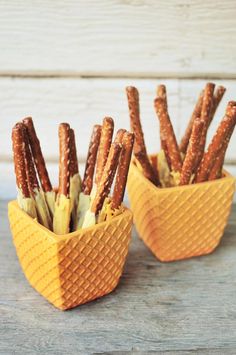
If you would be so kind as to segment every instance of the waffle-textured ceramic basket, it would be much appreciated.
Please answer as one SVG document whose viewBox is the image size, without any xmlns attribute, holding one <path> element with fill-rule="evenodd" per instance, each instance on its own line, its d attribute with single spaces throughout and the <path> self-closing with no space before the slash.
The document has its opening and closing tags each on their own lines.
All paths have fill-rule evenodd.
<svg viewBox="0 0 236 355">
<path fill-rule="evenodd" d="M 232 204 L 235 187 L 235 179 L 225 171 L 225 177 L 213 181 L 177 187 L 167 188 L 157 188 L 143 176 L 133 162 L 130 167 L 128 182 L 128 192 L 131 208 L 134 218 L 134 222 L 140 237 L 157 258 L 162 261 L 173 261 L 211 253 L 218 245 L 225 229 Z"/>
<path fill-rule="evenodd" d="M 17 254 L 24 273 L 30 284 L 44 297 L 55 306 L 62 310 L 69 309 L 93 300 L 109 293 L 117 286 L 121 275 L 128 251 L 131 233 L 132 221 L 132 215 L 131 211 L 127 209 L 120 215 L 115 217 L 108 222 L 104 222 L 91 227 L 62 236 L 57 235 L 47 229 L 34 220 L 18 207 L 16 200 L 9 203 L 8 209 L 10 225 Z"/>
</svg>

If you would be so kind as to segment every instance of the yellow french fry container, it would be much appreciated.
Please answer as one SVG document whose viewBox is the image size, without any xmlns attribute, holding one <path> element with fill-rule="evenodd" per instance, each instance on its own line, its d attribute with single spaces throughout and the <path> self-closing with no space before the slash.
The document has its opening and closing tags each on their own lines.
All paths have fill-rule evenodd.
<svg viewBox="0 0 236 355">
<path fill-rule="evenodd" d="M 146 245 L 159 260 L 166 262 L 184 259 L 211 253 L 218 245 L 224 232 L 230 212 L 235 188 L 235 178 L 225 171 L 223 178 L 212 181 L 184 186 L 164 188 L 157 188 L 150 181 L 145 178 L 133 162 L 130 167 L 128 179 L 128 193 L 131 209 L 133 213 L 134 222 L 140 237 Z"/>
<path fill-rule="evenodd" d="M 57 235 L 47 229 L 32 218 L 19 208 L 17 201 L 11 201 L 8 206 L 9 221 L 15 247 L 22 269 L 31 286 L 37 290 L 41 295 L 58 308 L 62 310 L 69 309 L 93 300 L 109 293 L 116 287 L 119 281 L 127 255 L 131 235 L 132 219 L 132 212 L 126 208 L 123 213 L 113 218 L 108 222 L 100 223 L 92 227 L 77 231 L 63 236 Z"/>
</svg>

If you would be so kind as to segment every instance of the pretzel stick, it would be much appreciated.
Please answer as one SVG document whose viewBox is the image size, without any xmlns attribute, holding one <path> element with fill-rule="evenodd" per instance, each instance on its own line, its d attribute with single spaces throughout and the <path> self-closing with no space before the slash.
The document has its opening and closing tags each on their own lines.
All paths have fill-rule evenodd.
<svg viewBox="0 0 236 355">
<path fill-rule="evenodd" d="M 192 175 L 194 171 L 195 164 L 195 160 L 197 156 L 198 152 L 198 146 L 199 140 L 201 136 L 202 130 L 204 123 L 204 121 L 199 118 L 195 118 L 194 122 L 193 123 L 192 130 L 189 143 L 187 149 L 186 155 L 183 164 L 182 170 L 180 176 L 180 185 L 185 185 L 189 184 Z"/>
<path fill-rule="evenodd" d="M 161 135 L 161 130 L 160 128 L 160 133 L 161 147 L 165 154 L 166 161 L 168 165 L 169 169 L 170 171 L 171 169 L 171 162 L 169 158 L 168 149 L 168 147 L 165 139 Z M 167 109 L 168 106 L 167 103 L 167 96 L 166 89 L 165 85 L 159 85 L 157 88 L 157 97 L 161 97 L 164 101 Z"/>
<path fill-rule="evenodd" d="M 23 122 L 26 127 L 28 132 L 30 145 L 34 160 L 35 166 L 36 166 L 40 181 L 42 188 L 44 192 L 52 191 L 52 187 L 46 167 L 44 158 L 41 150 L 40 143 L 35 130 L 32 118 L 28 117 L 24 119 L 23 118 Z"/>
<path fill-rule="evenodd" d="M 30 193 L 27 182 L 26 168 L 25 164 L 24 151 L 24 139 L 22 127 L 21 128 L 20 124 L 17 124 L 13 127 L 12 132 L 13 153 L 14 155 L 14 162 L 16 181 L 17 186 L 19 190 L 21 190 L 22 194 L 24 198 L 30 198 Z"/>
<path fill-rule="evenodd" d="M 96 125 L 93 127 L 93 131 L 91 137 L 87 156 L 85 168 L 83 181 L 82 184 L 82 190 L 85 195 L 89 195 L 92 189 L 93 183 L 93 179 L 96 162 L 97 154 L 100 141 L 101 133 L 102 128 L 101 125 Z"/>
<path fill-rule="evenodd" d="M 151 155 L 149 159 L 150 159 L 150 162 L 154 170 L 157 170 L 158 164 L 158 156 L 156 155 Z"/>
<path fill-rule="evenodd" d="M 60 152 L 59 169 L 59 186 L 56 204 L 55 205 L 55 211 L 53 223 L 53 229 L 56 234 L 65 234 L 69 232 L 70 221 L 71 211 L 71 202 L 69 197 L 70 181 L 70 173 L 69 169 L 70 157 L 70 128 L 69 124 L 65 123 L 61 123 L 59 126 L 59 148 Z"/>
<path fill-rule="evenodd" d="M 105 117 L 103 121 L 102 129 L 101 134 L 100 141 L 97 158 L 97 162 L 95 178 L 95 184 L 99 184 L 107 159 L 112 140 L 114 125 L 113 119 L 110 117 Z"/>
<path fill-rule="evenodd" d="M 192 130 L 193 124 L 196 118 L 201 116 L 202 105 L 203 101 L 203 97 L 204 91 L 201 91 L 195 106 L 192 114 L 185 132 L 184 135 L 181 140 L 179 147 L 180 151 L 185 154 L 187 150 L 188 145 L 190 138 Z"/>
<path fill-rule="evenodd" d="M 116 134 L 114 141 L 114 142 L 119 143 L 121 144 L 122 142 L 123 137 L 126 132 L 126 130 L 124 129 L 119 129 Z"/>
<path fill-rule="evenodd" d="M 97 215 L 101 209 L 104 201 L 105 199 L 109 194 L 114 177 L 118 163 L 121 149 L 122 148 L 121 144 L 116 143 L 112 143 L 104 170 L 101 180 L 98 186 L 97 192 L 91 207 L 91 212 Z"/>
<path fill-rule="evenodd" d="M 209 126 L 211 122 L 221 101 L 226 90 L 226 88 L 222 86 L 218 86 L 215 91 L 213 98 L 212 108 L 210 116 L 209 124 Z"/>
<path fill-rule="evenodd" d="M 211 181 L 222 177 L 222 172 L 225 156 L 228 145 L 231 137 L 234 130 L 234 126 L 233 125 L 229 132 L 227 137 L 223 143 L 221 150 L 216 158 L 215 162 L 210 172 L 208 180 Z"/>
<path fill-rule="evenodd" d="M 197 171 L 199 165 L 203 157 L 204 153 L 207 135 L 207 131 L 211 121 L 211 115 L 213 104 L 213 97 L 215 84 L 211 83 L 207 83 L 205 87 L 204 93 L 203 100 L 201 115 L 201 119 L 204 120 L 204 125 L 202 130 L 202 134 L 200 139 L 198 151 L 198 154 L 195 165 L 195 171 Z"/>
<path fill-rule="evenodd" d="M 118 209 L 120 206 L 123 200 L 126 185 L 129 168 L 132 152 L 134 141 L 134 134 L 129 132 L 125 132 L 123 136 L 122 145 L 122 149 L 120 155 L 119 161 L 116 178 L 113 194 L 111 202 L 111 208 L 114 209 Z"/>
<path fill-rule="evenodd" d="M 14 166 L 16 179 L 16 183 L 18 188 L 18 203 L 21 209 L 22 209 L 27 213 L 33 218 L 37 218 L 37 214 L 35 206 L 35 201 L 31 198 L 30 193 L 27 182 L 26 166 L 25 162 L 24 147 L 24 134 L 22 128 L 18 123 L 13 127 L 12 132 L 13 155 L 14 161 Z"/>
<path fill-rule="evenodd" d="M 198 170 L 197 172 L 195 181 L 198 183 L 199 182 L 207 181 L 211 170 L 213 167 L 216 158 L 225 143 L 224 143 L 231 130 L 235 126 L 236 122 L 236 106 L 234 106 L 231 110 L 231 115 L 226 115 L 220 123 L 220 124 L 210 144 L 206 153 L 205 153 Z"/>
<path fill-rule="evenodd" d="M 154 185 L 160 185 L 159 179 L 157 173 L 153 169 L 148 157 L 145 144 L 144 137 L 140 120 L 139 97 L 138 90 L 134 87 L 126 87 L 126 92 L 128 101 L 131 129 L 135 136 L 134 147 L 134 154 L 136 158 L 139 162 L 142 168 L 144 176 L 151 181 Z"/>
<path fill-rule="evenodd" d="M 158 116 L 160 122 L 161 138 L 165 140 L 167 145 L 168 155 L 171 165 L 173 171 L 180 172 L 182 167 L 182 161 L 179 149 L 177 143 L 173 128 L 168 114 L 166 105 L 164 100 L 160 97 L 159 97 L 155 99 L 154 104 L 157 116 Z"/>
<path fill-rule="evenodd" d="M 77 152 L 76 148 L 75 137 L 74 130 L 70 128 L 70 161 L 69 165 L 70 175 L 72 177 L 79 172 L 78 163 Z"/>
</svg>

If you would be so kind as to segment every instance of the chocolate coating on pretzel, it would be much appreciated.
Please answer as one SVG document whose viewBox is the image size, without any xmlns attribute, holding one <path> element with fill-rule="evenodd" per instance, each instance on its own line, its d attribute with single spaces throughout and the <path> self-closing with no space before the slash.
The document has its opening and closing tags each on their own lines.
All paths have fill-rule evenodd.
<svg viewBox="0 0 236 355">
<path fill-rule="evenodd" d="M 78 163 L 77 152 L 75 138 L 74 130 L 70 128 L 70 162 L 69 166 L 70 172 L 70 176 L 72 177 L 79 172 Z"/>
<path fill-rule="evenodd" d="M 154 102 L 155 110 L 160 122 L 161 139 L 162 139 L 166 142 L 168 153 L 168 157 L 170 161 L 172 170 L 180 172 L 182 167 L 182 161 L 180 153 L 177 142 L 171 122 L 168 114 L 166 105 L 165 100 L 160 97 L 157 97 Z"/>
<path fill-rule="evenodd" d="M 30 193 L 27 182 L 26 168 L 25 164 L 24 147 L 24 139 L 22 127 L 18 124 L 17 124 L 13 127 L 12 132 L 12 141 L 13 149 L 14 165 L 17 185 L 20 190 L 25 198 L 29 198 L 30 197 Z"/>
<path fill-rule="evenodd" d="M 32 118 L 28 117 L 22 120 L 27 129 L 28 135 L 32 153 L 33 155 L 34 161 L 39 177 L 42 188 L 44 192 L 52 191 L 52 187 L 46 167 L 44 158 L 41 150 L 40 143 L 35 130 Z"/>
<path fill-rule="evenodd" d="M 84 177 L 82 183 L 82 190 L 84 194 L 89 195 L 92 189 L 93 183 L 93 179 L 96 162 L 97 154 L 100 141 L 101 132 L 102 130 L 102 126 L 100 125 L 94 125 L 91 137 L 88 151 L 87 156 L 84 174 Z"/>
<path fill-rule="evenodd" d="M 125 129 L 119 129 L 116 134 L 114 141 L 114 142 L 119 143 L 121 144 L 123 139 L 123 137 L 126 131 Z"/>
<path fill-rule="evenodd" d="M 69 196 L 70 176 L 69 166 L 70 162 L 70 128 L 69 124 L 65 123 L 61 123 L 59 126 L 59 149 L 60 153 L 59 168 L 59 189 L 58 194 L 60 195 L 64 195 L 67 197 Z"/>
<path fill-rule="evenodd" d="M 114 189 L 111 204 L 111 208 L 114 209 L 118 209 L 121 204 L 123 200 L 126 185 L 129 168 L 132 152 L 134 141 L 134 134 L 129 132 L 125 132 L 123 136 L 122 143 L 122 149 L 120 155 L 117 171 Z"/>
<path fill-rule="evenodd" d="M 99 148 L 97 158 L 97 162 L 95 178 L 95 184 L 99 184 L 107 159 L 112 140 L 113 133 L 114 127 L 114 122 L 112 118 L 110 117 L 105 117 L 103 121 L 102 129 L 101 134 Z"/>
<path fill-rule="evenodd" d="M 96 216 L 97 215 L 101 209 L 104 201 L 105 199 L 109 194 L 111 187 L 115 174 L 119 160 L 120 150 L 121 152 L 122 145 L 114 142 L 111 146 L 106 164 L 99 184 L 97 190 L 96 195 L 92 204 L 91 208 L 91 212 L 94 212 Z"/>
</svg>

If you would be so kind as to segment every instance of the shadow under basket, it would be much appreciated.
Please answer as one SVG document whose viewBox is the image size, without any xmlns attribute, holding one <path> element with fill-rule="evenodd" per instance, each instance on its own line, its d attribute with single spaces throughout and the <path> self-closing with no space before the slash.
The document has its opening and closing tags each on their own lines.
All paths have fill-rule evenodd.
<svg viewBox="0 0 236 355">
<path fill-rule="evenodd" d="M 128 192 L 132 213 L 133 211 L 134 222 L 140 237 L 158 259 L 165 262 L 179 260 L 211 253 L 218 245 L 223 234 L 230 213 L 235 187 L 235 178 L 226 172 L 223 178 L 212 181 L 184 186 L 165 188 L 157 188 L 148 180 L 143 175 L 133 162 L 130 167 L 128 181 Z"/>
<path fill-rule="evenodd" d="M 100 223 L 92 227 L 81 230 L 62 236 L 57 235 L 50 231 L 33 219 L 20 209 L 16 201 L 11 201 L 8 206 L 8 210 L 10 225 L 16 250 L 21 266 L 26 277 L 30 284 L 44 297 L 55 306 L 62 310 L 69 309 L 93 300 L 109 293 L 116 287 L 119 281 L 127 255 L 131 235 L 132 219 L 132 214 L 130 210 L 126 209 L 122 214 L 115 217 L 108 222 Z"/>
</svg>

